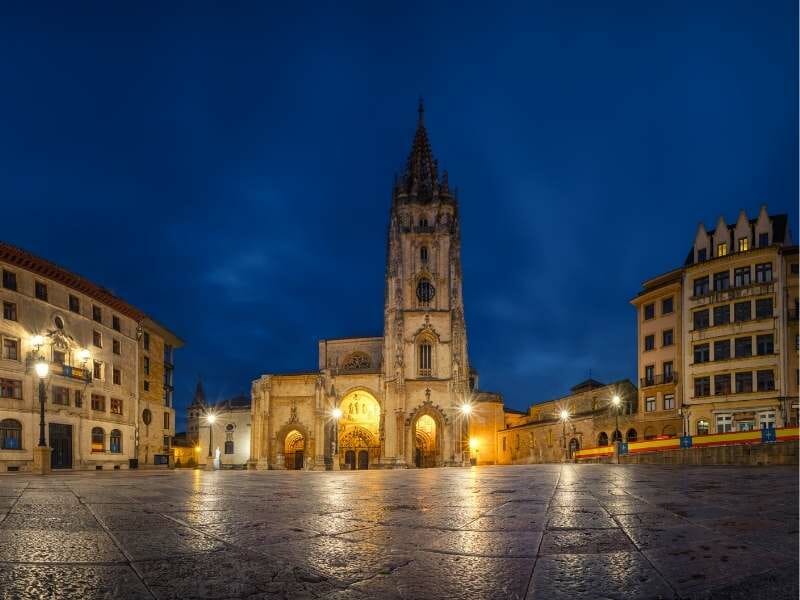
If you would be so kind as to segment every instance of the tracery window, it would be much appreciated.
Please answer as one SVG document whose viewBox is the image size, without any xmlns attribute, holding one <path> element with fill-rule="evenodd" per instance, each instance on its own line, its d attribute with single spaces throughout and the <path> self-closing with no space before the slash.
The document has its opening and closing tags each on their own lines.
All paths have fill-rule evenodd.
<svg viewBox="0 0 800 600">
<path fill-rule="evenodd" d="M 419 364 L 419 375 L 424 377 L 425 376 L 432 376 L 432 345 L 428 340 L 423 342 L 418 345 Z"/>
<path fill-rule="evenodd" d="M 432 283 L 426 278 L 422 278 L 418 283 L 416 292 L 418 300 L 421 306 L 425 307 L 429 306 L 435 295 L 435 289 Z"/>
</svg>

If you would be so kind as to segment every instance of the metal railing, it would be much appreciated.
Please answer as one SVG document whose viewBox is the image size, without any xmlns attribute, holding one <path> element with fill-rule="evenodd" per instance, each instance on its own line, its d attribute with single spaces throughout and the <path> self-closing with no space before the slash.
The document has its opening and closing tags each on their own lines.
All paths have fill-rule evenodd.
<svg viewBox="0 0 800 600">
<path fill-rule="evenodd" d="M 673 383 L 677 381 L 678 373 L 673 371 L 672 373 L 662 374 L 655 374 L 651 377 L 644 377 L 640 379 L 640 387 L 648 387 L 665 384 Z"/>
</svg>

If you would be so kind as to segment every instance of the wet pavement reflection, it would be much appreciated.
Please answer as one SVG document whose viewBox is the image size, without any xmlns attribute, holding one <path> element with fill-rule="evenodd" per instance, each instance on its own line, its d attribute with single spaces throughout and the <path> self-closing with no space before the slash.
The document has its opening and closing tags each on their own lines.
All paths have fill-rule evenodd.
<svg viewBox="0 0 800 600">
<path fill-rule="evenodd" d="M 0 476 L 0 598 L 462 598 L 471 600 L 494 598 L 798 598 L 798 495 L 796 471 L 793 467 L 664 467 L 644 465 L 538 465 L 534 466 L 351 472 L 155 471 L 59 474 L 44 478 L 20 474 Z"/>
</svg>

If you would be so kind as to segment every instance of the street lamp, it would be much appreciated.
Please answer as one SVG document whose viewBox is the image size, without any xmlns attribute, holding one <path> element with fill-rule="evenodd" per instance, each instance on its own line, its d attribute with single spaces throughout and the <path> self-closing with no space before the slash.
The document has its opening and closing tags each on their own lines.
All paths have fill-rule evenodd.
<svg viewBox="0 0 800 600">
<path fill-rule="evenodd" d="M 39 441 L 38 446 L 42 448 L 46 447 L 45 432 L 45 402 L 46 398 L 45 379 L 48 375 L 49 371 L 49 366 L 44 357 L 38 357 L 35 363 L 35 370 L 39 379 L 39 386 L 38 390 L 39 394 L 40 413 Z"/>
<path fill-rule="evenodd" d="M 464 418 L 464 426 L 462 437 L 462 462 L 469 462 L 469 446 L 471 441 L 470 436 L 470 418 L 473 408 L 469 402 L 465 402 L 460 406 L 460 410 Z M 464 460 L 464 455 L 467 455 L 467 461 Z"/>
<path fill-rule="evenodd" d="M 563 408 L 560 412 L 560 419 L 562 422 L 562 442 L 564 450 L 564 455 L 566 459 L 567 446 L 566 439 L 566 423 L 569 419 L 570 415 L 569 411 Z"/>
<path fill-rule="evenodd" d="M 213 434 L 213 425 L 216 420 L 216 415 L 212 413 L 207 413 L 205 418 L 209 426 L 209 443 L 208 458 L 212 458 Z"/>
<path fill-rule="evenodd" d="M 616 408 L 615 415 L 615 424 L 614 441 L 621 441 L 622 438 L 621 433 L 619 430 L 619 415 L 621 404 L 621 400 L 620 396 L 615 394 L 612 398 L 612 405 Z"/>
</svg>

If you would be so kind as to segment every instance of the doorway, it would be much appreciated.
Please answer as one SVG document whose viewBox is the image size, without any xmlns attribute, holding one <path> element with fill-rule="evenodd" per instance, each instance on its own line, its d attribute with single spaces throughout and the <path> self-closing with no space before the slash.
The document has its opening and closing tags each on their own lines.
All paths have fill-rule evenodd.
<svg viewBox="0 0 800 600">
<path fill-rule="evenodd" d="M 358 453 L 358 469 L 361 470 L 368 469 L 369 461 L 369 454 L 367 450 L 360 450 Z"/>
<path fill-rule="evenodd" d="M 437 425 L 435 420 L 429 415 L 426 414 L 419 417 L 414 426 L 414 462 L 416 467 L 420 468 L 433 467 L 437 466 L 437 456 L 438 452 L 437 435 Z"/>
<path fill-rule="evenodd" d="M 53 423 L 49 423 L 49 440 L 51 451 L 51 469 L 67 469 L 72 468 L 72 425 Z"/>
<path fill-rule="evenodd" d="M 345 465 L 348 470 L 354 470 L 356 467 L 356 456 L 354 450 L 347 450 L 344 457 Z"/>
<path fill-rule="evenodd" d="M 304 466 L 305 439 L 302 433 L 297 430 L 292 430 L 286 435 L 284 443 L 284 452 L 285 468 L 292 470 L 302 470 Z"/>
</svg>

